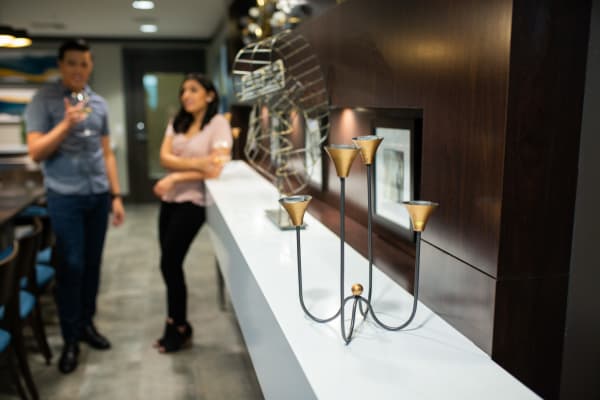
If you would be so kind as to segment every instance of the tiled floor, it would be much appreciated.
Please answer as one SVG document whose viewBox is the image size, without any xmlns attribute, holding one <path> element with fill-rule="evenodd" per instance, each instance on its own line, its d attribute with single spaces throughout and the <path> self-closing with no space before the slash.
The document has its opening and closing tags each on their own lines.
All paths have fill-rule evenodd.
<svg viewBox="0 0 600 400">
<path fill-rule="evenodd" d="M 112 350 L 105 352 L 95 351 L 82 344 L 81 364 L 73 374 L 66 376 L 59 373 L 56 366 L 62 343 L 59 333 L 55 307 L 50 297 L 46 298 L 43 307 L 50 344 L 54 353 L 53 365 L 47 367 L 31 342 L 30 364 L 42 399 L 60 400 L 81 399 L 89 400 L 112 399 L 203 399 L 221 400 L 263 399 L 232 310 L 223 312 L 218 308 L 214 259 L 207 231 L 203 229 L 193 244 L 186 260 L 186 271 L 189 301 L 189 318 L 195 329 L 192 348 L 173 355 L 160 355 L 150 345 L 162 332 L 165 315 L 164 287 L 158 266 L 159 255 L 156 229 L 157 205 L 137 206 L 128 205 L 126 224 L 119 228 L 110 228 L 105 249 L 101 290 L 96 321 L 98 328 L 109 337 L 113 344 Z M 0 372 L 0 399 L 18 399 L 4 367 Z"/>
</svg>

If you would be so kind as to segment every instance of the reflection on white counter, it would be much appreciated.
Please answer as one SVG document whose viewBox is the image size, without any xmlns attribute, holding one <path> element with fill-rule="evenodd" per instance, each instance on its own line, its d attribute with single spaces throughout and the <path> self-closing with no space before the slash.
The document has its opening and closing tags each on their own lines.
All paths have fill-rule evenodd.
<svg viewBox="0 0 600 400">
<path fill-rule="evenodd" d="M 405 331 L 391 332 L 379 327 L 369 319 L 358 324 L 352 343 L 345 345 L 340 333 L 340 318 L 326 324 L 319 324 L 306 317 L 299 304 L 295 231 L 281 231 L 265 218 L 265 210 L 277 207 L 278 194 L 274 187 L 243 162 L 235 161 L 227 164 L 220 179 L 207 182 L 207 188 L 214 202 L 208 209 L 207 217 L 215 250 L 264 395 L 268 399 L 530 399 L 538 397 L 494 362 L 470 341 L 421 303 L 412 324 Z M 302 249 L 304 300 L 310 311 L 320 317 L 330 317 L 339 305 L 339 238 L 308 213 L 304 218 L 308 226 L 302 233 Z M 381 320 L 389 325 L 401 323 L 409 316 L 412 305 L 412 296 L 375 267 L 373 279 L 373 304 Z M 346 267 L 345 296 L 349 295 L 352 283 L 368 284 L 368 260 L 346 245 Z"/>
</svg>

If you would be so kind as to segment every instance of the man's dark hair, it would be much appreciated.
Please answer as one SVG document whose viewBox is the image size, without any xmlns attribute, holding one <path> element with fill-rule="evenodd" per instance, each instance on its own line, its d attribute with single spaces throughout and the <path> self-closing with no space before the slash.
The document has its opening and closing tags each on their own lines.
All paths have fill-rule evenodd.
<svg viewBox="0 0 600 400">
<path fill-rule="evenodd" d="M 69 40 L 64 42 L 60 47 L 58 53 L 58 59 L 63 61 L 64 55 L 67 51 L 73 50 L 85 52 L 90 51 L 90 48 L 86 41 L 82 39 L 76 39 L 74 40 Z"/>
</svg>

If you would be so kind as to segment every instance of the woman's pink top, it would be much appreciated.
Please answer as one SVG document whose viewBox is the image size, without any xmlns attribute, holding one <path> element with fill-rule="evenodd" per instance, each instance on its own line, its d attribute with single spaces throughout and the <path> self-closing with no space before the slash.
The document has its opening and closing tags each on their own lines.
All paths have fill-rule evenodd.
<svg viewBox="0 0 600 400">
<path fill-rule="evenodd" d="M 171 123 L 167 126 L 165 136 L 173 136 L 172 145 L 172 153 L 177 156 L 184 158 L 192 158 L 208 156 L 211 152 L 215 143 L 221 143 L 226 142 L 231 149 L 232 143 L 231 129 L 228 120 L 223 116 L 217 113 L 202 130 L 187 138 L 184 134 L 176 134 Z M 184 202 L 191 202 L 200 206 L 207 206 L 207 200 L 205 192 L 204 180 L 190 181 L 177 183 L 173 188 L 162 197 L 162 201 L 179 203 Z"/>
</svg>

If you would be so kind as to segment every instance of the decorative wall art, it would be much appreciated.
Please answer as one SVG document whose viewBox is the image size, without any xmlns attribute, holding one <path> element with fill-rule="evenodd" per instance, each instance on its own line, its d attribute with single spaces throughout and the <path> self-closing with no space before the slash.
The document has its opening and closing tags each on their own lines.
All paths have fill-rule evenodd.
<svg viewBox="0 0 600 400">
<path fill-rule="evenodd" d="M 401 128 L 394 124 L 375 122 L 373 134 L 384 139 L 377 154 L 375 165 L 374 200 L 374 217 L 377 222 L 403 234 L 413 236 L 410 232 L 410 217 L 406 208 L 402 203 L 416 198 L 414 179 L 416 175 L 414 151 L 414 125 L 412 121 L 404 120 Z"/>
<path fill-rule="evenodd" d="M 59 78 L 59 73 L 56 53 L 47 51 L 36 51 L 38 52 L 27 51 L 27 53 L 23 52 L 7 52 L 4 54 L 0 54 L 0 84 L 30 84 L 39 85 Z"/>
</svg>

